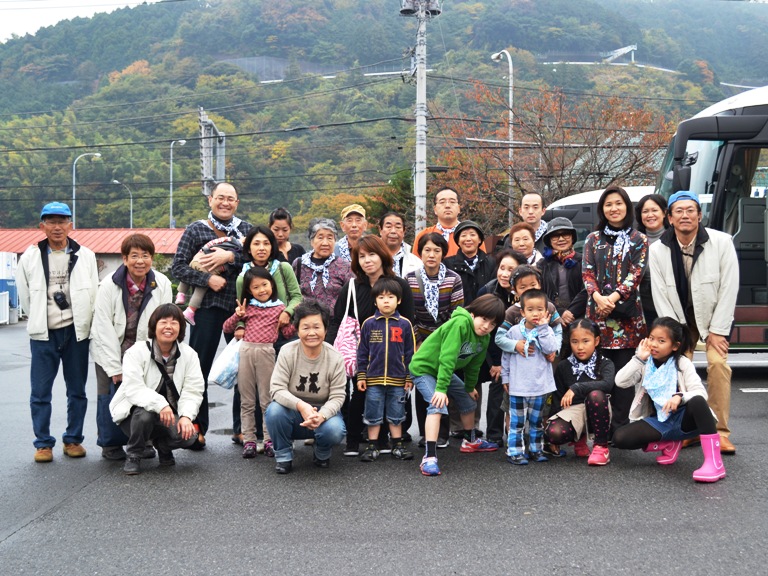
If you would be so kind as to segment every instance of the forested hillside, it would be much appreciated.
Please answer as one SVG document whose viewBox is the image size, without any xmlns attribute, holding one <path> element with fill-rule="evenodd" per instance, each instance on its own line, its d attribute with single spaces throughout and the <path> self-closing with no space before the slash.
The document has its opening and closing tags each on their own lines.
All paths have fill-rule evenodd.
<svg viewBox="0 0 768 576">
<path fill-rule="evenodd" d="M 227 178 L 241 188 L 242 214 L 256 221 L 280 204 L 296 213 L 299 223 L 320 212 L 335 216 L 339 206 L 359 199 L 375 210 L 383 204 L 407 208 L 410 169 L 414 156 L 413 111 L 416 87 L 399 75 L 368 75 L 373 71 L 410 69 L 407 49 L 415 44 L 416 19 L 400 17 L 398 0 L 279 0 L 194 0 L 151 4 L 66 22 L 0 45 L 0 213 L 0 227 L 34 226 L 41 203 L 72 198 L 72 162 L 82 153 L 99 152 L 101 157 L 84 157 L 76 164 L 78 227 L 127 226 L 129 187 L 134 197 L 134 226 L 169 226 L 170 142 L 185 139 L 186 146 L 174 145 L 174 213 L 179 226 L 207 212 L 200 191 L 198 107 L 202 106 L 226 137 Z M 768 7 L 701 0 L 683 9 L 674 1 L 491 0 L 483 2 L 445 1 L 442 15 L 428 22 L 429 164 L 447 166 L 449 171 L 432 177 L 459 184 L 477 197 L 506 186 L 505 150 L 484 157 L 480 151 L 458 156 L 468 137 L 507 138 L 506 63 L 491 62 L 490 53 L 507 48 L 514 61 L 516 132 L 563 139 L 602 123 L 601 129 L 628 130 L 635 142 L 657 147 L 680 120 L 728 93 L 718 82 L 768 78 L 765 43 Z M 573 191 L 575 179 L 562 186 L 564 160 L 550 159 L 544 140 L 538 153 L 519 153 L 519 190 L 538 189 L 553 198 Z M 597 54 L 637 43 L 636 60 L 675 69 L 677 74 L 638 67 L 543 65 L 556 54 Z M 282 82 L 268 83 L 232 63 L 232 59 L 266 57 L 285 62 Z M 627 183 L 645 183 L 653 176 L 648 167 L 629 175 L 604 159 L 598 180 L 577 181 L 585 187 L 624 177 Z M 490 225 L 504 223 L 504 214 L 479 204 L 467 207 Z M 540 127 L 531 130 L 528 118 L 538 114 Z M 306 72 L 313 69 L 332 70 L 321 75 Z"/>
</svg>

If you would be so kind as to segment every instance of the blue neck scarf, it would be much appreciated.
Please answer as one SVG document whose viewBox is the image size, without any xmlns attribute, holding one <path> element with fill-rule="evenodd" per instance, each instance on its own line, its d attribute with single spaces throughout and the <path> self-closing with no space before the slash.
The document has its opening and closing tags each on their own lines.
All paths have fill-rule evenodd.
<svg viewBox="0 0 768 576">
<path fill-rule="evenodd" d="M 656 408 L 658 422 L 665 422 L 671 415 L 662 411 L 664 406 L 677 391 L 677 368 L 674 356 L 671 356 L 664 364 L 657 368 L 652 357 L 649 357 L 646 363 L 642 385 L 650 396 Z"/>
</svg>

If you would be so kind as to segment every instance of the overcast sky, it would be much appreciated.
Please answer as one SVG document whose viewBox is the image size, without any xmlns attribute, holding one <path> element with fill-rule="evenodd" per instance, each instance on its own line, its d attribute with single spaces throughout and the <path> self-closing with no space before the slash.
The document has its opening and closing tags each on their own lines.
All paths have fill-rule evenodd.
<svg viewBox="0 0 768 576">
<path fill-rule="evenodd" d="M 80 17 L 88 17 L 98 12 L 110 12 L 123 7 L 140 5 L 143 1 L 121 0 L 0 0 L 0 42 L 4 42 L 14 34 L 22 36 L 28 33 L 33 34 L 40 28 L 55 24 L 60 21 Z M 155 0 L 149 0 L 150 4 Z"/>
</svg>

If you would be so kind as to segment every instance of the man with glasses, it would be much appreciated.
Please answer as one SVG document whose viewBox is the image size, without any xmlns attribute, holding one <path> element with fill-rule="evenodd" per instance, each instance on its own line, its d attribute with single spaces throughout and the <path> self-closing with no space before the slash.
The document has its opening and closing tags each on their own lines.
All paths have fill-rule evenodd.
<svg viewBox="0 0 768 576">
<path fill-rule="evenodd" d="M 729 343 L 739 285 L 739 275 L 737 255 L 730 235 L 701 226 L 702 213 L 698 196 L 690 191 L 680 191 L 670 196 L 667 211 L 670 226 L 650 248 L 649 262 L 653 299 L 659 317 L 668 316 L 689 327 L 694 344 L 702 340 L 706 345 L 708 402 L 718 420 L 717 429 L 720 436 L 720 451 L 724 454 L 735 454 L 735 448 L 730 439 L 729 420 L 732 370 L 727 363 Z"/>
<path fill-rule="evenodd" d="M 72 214 L 68 204 L 53 202 L 43 206 L 39 227 L 45 234 L 45 239 L 29 247 L 20 258 L 16 278 L 21 305 L 28 317 L 27 330 L 30 338 L 31 360 L 30 380 L 31 384 L 30 404 L 36 451 L 33 459 L 39 463 L 51 462 L 56 438 L 50 434 L 52 388 L 61 363 L 63 369 L 67 399 L 67 427 L 63 435 L 63 453 L 70 458 L 84 457 L 87 452 L 83 446 L 83 428 L 87 405 L 85 388 L 88 374 L 88 358 L 91 324 L 98 284 L 98 270 L 94 253 L 68 237 L 72 229 Z"/>
<path fill-rule="evenodd" d="M 198 354 L 205 382 L 205 390 L 195 424 L 198 438 L 191 448 L 198 450 L 204 448 L 209 422 L 207 379 L 221 339 L 223 323 L 233 312 L 236 306 L 236 279 L 243 265 L 243 253 L 215 248 L 197 261 L 210 272 L 224 265 L 225 269 L 221 275 L 195 270 L 189 264 L 201 248 L 211 240 L 227 236 L 243 240 L 251 228 L 250 224 L 235 216 L 239 201 L 238 192 L 232 184 L 221 182 L 214 187 L 208 199 L 210 211 L 206 219 L 199 220 L 187 226 L 179 242 L 172 266 L 172 273 L 175 278 L 190 285 L 210 288 L 205 295 L 201 305 L 195 314 L 195 324 L 191 327 L 189 344 Z"/>
<path fill-rule="evenodd" d="M 414 240 L 412 252 L 418 256 L 417 249 L 419 239 L 424 235 L 433 232 L 441 233 L 448 243 L 448 252 L 442 257 L 454 256 L 458 251 L 458 246 L 454 239 L 454 231 L 459 223 L 458 217 L 460 212 L 460 206 L 457 192 L 451 188 L 441 188 L 435 195 L 434 200 L 434 212 L 438 220 L 437 225 L 426 228 L 417 234 Z"/>
</svg>

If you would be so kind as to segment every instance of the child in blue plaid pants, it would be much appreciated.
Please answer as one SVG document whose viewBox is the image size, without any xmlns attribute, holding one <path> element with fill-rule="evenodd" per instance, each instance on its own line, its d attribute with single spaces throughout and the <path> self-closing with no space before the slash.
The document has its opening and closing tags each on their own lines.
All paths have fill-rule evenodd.
<svg viewBox="0 0 768 576">
<path fill-rule="evenodd" d="M 530 289 L 520 296 L 522 321 L 508 330 L 505 337 L 516 342 L 514 352 L 503 352 L 501 376 L 503 386 L 507 389 L 510 397 L 510 427 L 508 441 L 507 459 L 511 464 L 524 465 L 530 460 L 546 463 L 547 459 L 543 452 L 543 411 L 548 395 L 556 389 L 552 366 L 547 356 L 558 351 L 559 345 L 551 327 L 547 296 L 542 290 Z M 524 429 L 527 421 L 529 428 L 529 454 L 524 450 Z"/>
</svg>

